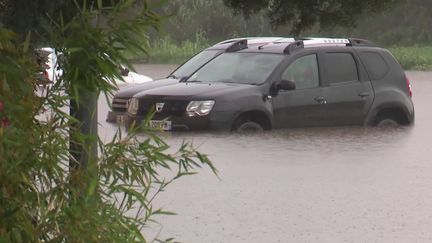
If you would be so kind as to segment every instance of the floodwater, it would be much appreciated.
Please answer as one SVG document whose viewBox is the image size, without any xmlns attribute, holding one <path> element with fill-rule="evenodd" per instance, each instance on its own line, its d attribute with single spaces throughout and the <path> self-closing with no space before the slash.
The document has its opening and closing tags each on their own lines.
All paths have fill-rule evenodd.
<svg viewBox="0 0 432 243">
<path fill-rule="evenodd" d="M 432 72 L 406 72 L 413 85 L 416 121 L 414 126 L 395 128 L 344 127 L 275 130 L 259 134 L 203 133 L 168 133 L 164 135 L 167 142 L 177 148 L 183 140 L 192 141 L 200 151 L 209 155 L 219 172 L 219 179 L 206 168 L 200 169 L 199 174 L 181 179 L 167 188 L 156 201 L 156 206 L 175 212 L 177 216 L 165 216 L 156 218 L 160 223 L 145 231 L 149 238 L 157 235 L 163 239 L 174 237 L 177 241 L 194 243 L 203 242 L 411 242 L 432 242 L 432 111 L 430 100 L 432 96 Z M 176 66 L 152 65 L 138 65 L 137 71 L 151 77 L 163 77 Z M 114 125 L 105 123 L 107 107 L 105 101 L 101 98 L 99 108 L 100 132 L 102 136 L 110 137 L 116 129 Z"/>
</svg>

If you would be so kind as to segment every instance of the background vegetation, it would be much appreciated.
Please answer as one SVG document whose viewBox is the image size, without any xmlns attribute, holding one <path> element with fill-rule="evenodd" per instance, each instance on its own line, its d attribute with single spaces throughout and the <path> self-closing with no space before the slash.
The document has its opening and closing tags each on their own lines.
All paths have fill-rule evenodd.
<svg viewBox="0 0 432 243">
<path fill-rule="evenodd" d="M 270 24 L 270 20 L 266 18 L 268 13 L 263 10 L 251 14 L 248 19 L 244 19 L 242 15 L 236 15 L 233 10 L 225 6 L 223 0 L 208 1 L 204 0 L 172 0 L 160 11 L 173 16 L 164 22 L 164 36 L 152 35 L 150 39 L 151 47 L 150 58 L 145 58 L 135 55 L 129 55 L 135 59 L 155 63 L 180 63 L 195 53 L 221 40 L 237 37 L 254 36 L 291 36 L 292 26 L 288 25 L 277 26 Z M 387 6 L 387 10 L 377 13 L 362 13 L 354 26 L 344 27 L 332 25 L 328 26 L 316 24 L 299 32 L 298 36 L 358 37 L 371 40 L 381 46 L 394 50 L 394 54 L 406 69 L 430 69 L 432 65 L 432 59 L 429 54 L 432 41 L 432 15 L 429 14 L 432 9 L 432 2 L 428 0 L 401 0 Z"/>
<path fill-rule="evenodd" d="M 0 26 L 0 242 L 143 242 L 155 240 L 146 238 L 141 230 L 159 214 L 171 214 L 153 206 L 154 198 L 172 182 L 186 175 L 193 174 L 195 168 L 207 164 L 214 170 L 207 157 L 194 149 L 192 145 L 186 142 L 178 148 L 172 148 L 157 136 L 154 130 L 144 128 L 143 139 L 137 140 L 134 130 L 125 135 L 119 130 L 115 136 L 108 141 L 103 141 L 98 137 L 97 130 L 92 133 L 83 130 L 85 121 L 74 116 L 73 107 L 83 110 L 89 110 L 87 118 L 97 117 L 97 109 L 92 109 L 92 104 L 84 99 L 90 93 L 96 100 L 100 94 L 114 92 L 114 78 L 120 78 L 119 64 L 128 65 L 122 49 L 146 52 L 146 47 L 140 45 L 142 39 L 147 37 L 147 28 L 158 28 L 160 17 L 147 5 L 136 5 L 134 1 L 121 0 L 115 1 L 50 1 L 63 12 L 51 12 L 43 6 L 28 10 L 26 5 L 29 0 L 0 1 L 0 17 L 4 26 Z M 41 66 L 37 61 L 41 58 L 39 46 L 43 45 L 55 48 L 63 74 L 57 77 L 57 81 L 48 87 L 39 86 Z M 22 11 L 34 11 L 32 16 L 17 25 Z M 76 156 L 92 150 L 96 152 L 84 160 Z M 37 33 L 24 31 L 32 26 Z M 34 3 L 50 4 L 46 1 L 30 1 Z"/>
</svg>

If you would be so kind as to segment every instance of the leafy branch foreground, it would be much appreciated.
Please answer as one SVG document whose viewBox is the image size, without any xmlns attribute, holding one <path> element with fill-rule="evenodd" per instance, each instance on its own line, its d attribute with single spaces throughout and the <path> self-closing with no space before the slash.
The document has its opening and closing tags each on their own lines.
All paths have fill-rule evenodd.
<svg viewBox="0 0 432 243">
<path fill-rule="evenodd" d="M 152 133 L 143 141 L 139 141 L 134 135 L 128 134 L 125 138 L 119 131 L 109 143 L 99 142 L 101 156 L 98 161 L 98 176 L 90 179 L 87 171 L 81 170 L 73 172 L 69 170 L 67 157 L 68 141 L 61 133 L 62 129 L 52 130 L 51 120 L 42 123 L 35 121 L 33 132 L 39 132 L 38 136 L 34 136 L 31 142 L 22 140 L 23 130 L 14 125 L 2 129 L 1 153 L 2 151 L 0 185 L 2 190 L 0 200 L 0 241 L 10 242 L 61 242 L 65 241 L 76 242 L 146 242 L 145 236 L 141 233 L 143 228 L 153 221 L 153 216 L 171 213 L 153 208 L 152 203 L 155 197 L 174 181 L 184 176 L 193 174 L 194 168 L 207 164 L 215 171 L 206 156 L 194 150 L 190 144 L 185 143 L 173 154 L 169 153 L 170 146 Z M 162 168 L 172 172 L 170 177 L 164 173 L 160 174 Z M 55 115 L 51 119 L 58 120 L 60 116 Z M 89 182 L 89 187 L 81 183 L 85 181 Z M 12 118 L 13 125 L 16 119 Z"/>
<path fill-rule="evenodd" d="M 145 6 L 140 14 L 129 14 L 126 22 L 121 20 L 125 10 L 131 9 L 131 1 L 121 1 L 114 8 L 89 10 L 83 6 L 75 17 L 52 24 L 46 35 L 50 37 L 48 43 L 62 54 L 60 60 L 63 72 L 54 85 L 42 92 L 39 83 L 39 67 L 36 63 L 30 34 L 23 43 L 14 32 L 0 27 L 0 211 L 0 242 L 144 242 L 149 241 L 142 232 L 155 215 L 168 213 L 152 206 L 153 199 L 172 182 L 186 175 L 193 174 L 196 168 L 207 164 L 215 173 L 214 168 L 206 156 L 195 150 L 191 144 L 185 143 L 177 149 L 172 148 L 151 131 L 147 131 L 144 141 L 136 139 L 133 131 L 124 136 L 119 130 L 109 143 L 81 131 L 82 122 L 67 113 L 72 101 L 80 105 L 79 109 L 86 109 L 85 104 L 79 102 L 85 92 L 109 94 L 114 85 L 114 79 L 122 77 L 117 67 L 126 61 L 122 51 L 113 47 L 117 43 L 128 50 L 139 47 L 137 39 L 142 39 L 143 27 L 157 27 L 158 18 Z M 98 147 L 98 155 L 85 165 L 77 163 L 71 144 L 71 140 L 82 145 L 94 140 Z M 109 13 L 100 26 L 94 20 L 105 12 Z"/>
</svg>

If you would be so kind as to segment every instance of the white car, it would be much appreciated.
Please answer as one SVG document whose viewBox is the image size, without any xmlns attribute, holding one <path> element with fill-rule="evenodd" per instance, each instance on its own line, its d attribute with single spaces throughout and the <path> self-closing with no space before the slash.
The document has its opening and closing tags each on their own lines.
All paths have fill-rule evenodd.
<svg viewBox="0 0 432 243">
<path fill-rule="evenodd" d="M 41 48 L 41 52 L 45 55 L 47 55 L 47 60 L 46 64 L 47 66 L 45 75 L 46 75 L 48 79 L 52 82 L 56 82 L 57 78 L 63 74 L 62 70 L 58 67 L 57 56 L 53 48 L 45 47 L 46 48 Z M 123 80 L 116 79 L 116 83 L 118 87 L 119 87 L 131 84 L 138 84 L 153 81 L 153 79 L 147 76 L 139 74 L 135 72 L 129 70 L 125 67 L 121 65 L 121 72 Z"/>
<path fill-rule="evenodd" d="M 126 85 L 135 84 L 139 84 L 151 81 L 153 81 L 153 79 L 147 76 L 139 74 L 135 72 L 129 70 L 125 67 L 121 66 L 121 73 L 124 81 L 117 79 L 116 78 L 116 83 L 118 87 L 120 87 Z"/>
</svg>

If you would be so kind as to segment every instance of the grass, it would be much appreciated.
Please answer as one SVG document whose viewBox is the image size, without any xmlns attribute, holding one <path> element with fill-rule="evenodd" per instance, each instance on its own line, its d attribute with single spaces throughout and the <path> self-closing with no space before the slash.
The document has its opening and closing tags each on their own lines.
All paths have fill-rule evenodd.
<svg viewBox="0 0 432 243">
<path fill-rule="evenodd" d="M 157 64 L 180 64 L 184 62 L 197 53 L 210 46 L 210 45 L 206 39 L 196 36 L 195 40 L 188 40 L 178 44 L 170 38 L 168 37 L 163 38 L 151 44 L 149 51 L 149 56 L 131 56 L 132 62 L 141 62 Z"/>
<path fill-rule="evenodd" d="M 189 40 L 178 44 L 168 37 L 162 39 L 152 44 L 150 50 L 150 56 L 145 57 L 135 56 L 131 56 L 134 62 L 139 62 L 163 64 L 178 64 L 182 63 L 195 54 L 204 49 L 210 46 L 209 41 L 202 37 L 197 35 L 194 40 Z M 393 54 L 405 70 L 413 70 L 432 71 L 432 46 L 396 46 L 388 48 Z"/>
<path fill-rule="evenodd" d="M 388 48 L 393 54 L 405 70 L 420 70 L 425 71 L 427 70 L 432 71 L 432 46 L 413 46 L 409 47 L 394 47 Z"/>
</svg>

